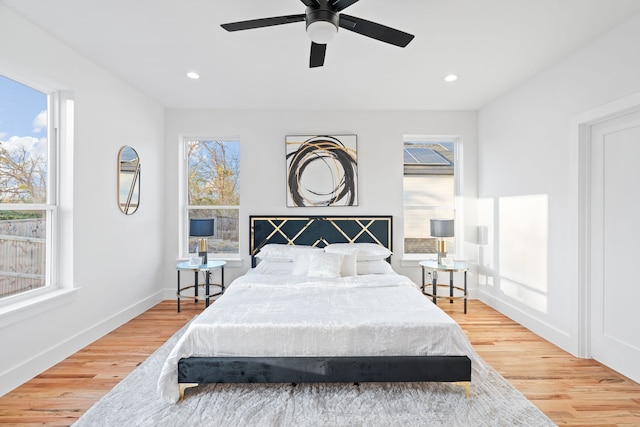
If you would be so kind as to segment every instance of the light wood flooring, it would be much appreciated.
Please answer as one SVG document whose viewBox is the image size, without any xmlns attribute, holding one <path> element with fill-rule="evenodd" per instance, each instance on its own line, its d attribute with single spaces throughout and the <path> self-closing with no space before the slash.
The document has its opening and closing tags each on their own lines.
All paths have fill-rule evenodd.
<svg viewBox="0 0 640 427">
<path fill-rule="evenodd" d="M 576 358 L 537 336 L 479 301 L 470 300 L 468 314 L 462 314 L 461 301 L 439 303 L 462 327 L 479 354 L 558 425 L 609 426 L 640 426 L 640 385 L 593 361 Z M 175 301 L 165 301 L 4 396 L 0 398 L 0 424 L 28 426 L 45 425 L 70 425 L 191 318 L 202 310 L 204 304 L 184 303 L 182 312 L 177 314 Z"/>
</svg>

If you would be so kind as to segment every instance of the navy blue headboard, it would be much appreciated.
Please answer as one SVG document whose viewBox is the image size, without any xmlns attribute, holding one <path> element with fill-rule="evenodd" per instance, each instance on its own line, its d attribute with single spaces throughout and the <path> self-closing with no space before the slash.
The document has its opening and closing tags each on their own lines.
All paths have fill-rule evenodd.
<svg viewBox="0 0 640 427">
<path fill-rule="evenodd" d="M 304 245 L 322 247 L 332 243 L 377 243 L 392 251 L 392 216 L 250 216 L 250 254 L 254 265 L 254 257 L 264 245 L 272 243 Z"/>
</svg>

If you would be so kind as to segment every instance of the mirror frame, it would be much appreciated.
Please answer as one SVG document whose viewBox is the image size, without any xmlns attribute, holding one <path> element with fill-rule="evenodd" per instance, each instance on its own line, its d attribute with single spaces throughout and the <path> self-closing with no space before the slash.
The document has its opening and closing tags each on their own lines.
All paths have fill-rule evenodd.
<svg viewBox="0 0 640 427">
<path fill-rule="evenodd" d="M 140 160 L 138 153 L 132 146 L 126 146 L 121 147 L 118 153 L 118 181 L 117 186 L 118 196 L 118 206 L 121 212 L 126 215 L 130 215 L 136 212 L 140 204 L 140 177 L 141 173 Z"/>
</svg>

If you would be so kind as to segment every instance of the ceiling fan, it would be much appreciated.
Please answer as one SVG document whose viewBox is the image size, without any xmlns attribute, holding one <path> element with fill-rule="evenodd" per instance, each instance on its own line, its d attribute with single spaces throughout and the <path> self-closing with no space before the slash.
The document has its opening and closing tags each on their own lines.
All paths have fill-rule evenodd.
<svg viewBox="0 0 640 427">
<path fill-rule="evenodd" d="M 333 38 L 338 31 L 338 27 L 384 42 L 404 48 L 415 36 L 374 22 L 341 13 L 339 13 L 359 0 L 301 0 L 307 7 L 304 14 L 282 16 L 235 22 L 220 25 L 227 31 L 234 31 L 245 30 L 305 21 L 307 34 L 311 40 L 310 63 L 310 68 L 323 66 L 325 57 L 327 43 Z"/>
</svg>

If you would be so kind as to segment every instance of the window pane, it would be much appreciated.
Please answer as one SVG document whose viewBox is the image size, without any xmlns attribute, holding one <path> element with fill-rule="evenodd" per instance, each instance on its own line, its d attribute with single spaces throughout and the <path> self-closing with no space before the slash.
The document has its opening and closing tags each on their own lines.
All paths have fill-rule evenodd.
<svg viewBox="0 0 640 427">
<path fill-rule="evenodd" d="M 240 142 L 236 140 L 217 140 L 199 139 L 186 141 L 187 157 L 187 183 L 187 207 L 186 230 L 189 230 L 189 218 L 214 218 L 214 236 L 206 238 L 208 253 L 229 254 L 239 254 L 239 228 L 238 223 L 240 199 Z M 190 237 L 187 232 L 187 242 L 183 247 L 187 248 L 189 253 L 196 253 L 199 237 Z"/>
<path fill-rule="evenodd" d="M 46 211 L 0 211 L 0 298 L 6 296 L 41 287 L 45 285 Z"/>
<path fill-rule="evenodd" d="M 431 236 L 430 223 L 430 219 L 443 218 L 455 218 L 453 209 L 405 208 L 404 215 L 404 252 L 408 254 L 429 254 L 437 252 L 436 242 L 437 238 Z M 446 238 L 447 251 L 450 253 L 455 253 L 455 245 L 454 238 Z"/>
<path fill-rule="evenodd" d="M 240 176 L 239 141 L 212 141 L 194 140 L 188 142 L 188 204 L 194 206 L 236 206 L 240 204 Z"/>
<path fill-rule="evenodd" d="M 451 141 L 427 141 L 414 140 L 405 142 L 403 147 L 404 169 L 403 187 L 404 219 L 404 253 L 409 254 L 433 254 L 437 252 L 436 239 L 430 236 L 430 219 L 441 218 L 454 218 L 455 192 L 454 160 L 455 156 L 454 150 L 455 144 Z M 446 241 L 448 253 L 455 253 L 454 238 L 447 238 Z"/>
<path fill-rule="evenodd" d="M 48 96 L 36 90 L 0 75 L 0 203 L 46 203 L 47 175 L 47 137 L 48 115 L 47 108 Z"/>
<path fill-rule="evenodd" d="M 47 242 L 47 228 L 51 226 L 50 219 L 47 210 L 35 209 L 30 204 L 47 205 L 48 155 L 48 95 L 0 75 L 0 298 L 45 286 L 51 282 L 46 277 L 47 250 L 51 247 L 51 242 Z M 15 204 L 20 205 L 20 209 L 15 208 Z"/>
<path fill-rule="evenodd" d="M 416 175 L 414 176 L 405 176 L 403 184 L 404 186 L 404 202 L 405 206 L 445 206 L 450 207 L 454 205 L 454 175 Z"/>
<path fill-rule="evenodd" d="M 214 219 L 214 236 L 205 238 L 207 242 L 208 253 L 239 253 L 239 209 L 189 209 L 188 220 L 192 218 L 196 219 L 209 218 Z M 201 237 L 189 237 L 188 248 L 188 253 L 194 253 L 198 252 L 198 243 Z"/>
</svg>

